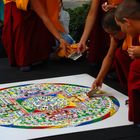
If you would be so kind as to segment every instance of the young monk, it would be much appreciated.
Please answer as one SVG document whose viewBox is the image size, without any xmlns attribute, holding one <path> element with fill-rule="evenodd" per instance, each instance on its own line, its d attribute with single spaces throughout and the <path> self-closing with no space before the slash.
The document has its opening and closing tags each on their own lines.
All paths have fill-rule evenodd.
<svg viewBox="0 0 140 140">
<path fill-rule="evenodd" d="M 97 88 L 101 88 L 102 86 L 103 81 L 105 77 L 110 69 L 114 61 L 115 53 L 118 48 L 122 46 L 122 43 L 126 36 L 121 30 L 119 26 L 116 24 L 114 16 L 115 12 L 115 9 L 112 9 L 107 12 L 103 18 L 102 25 L 104 30 L 109 34 L 110 34 L 110 47 L 107 54 L 104 59 L 100 70 L 98 75 L 97 76 L 95 81 L 93 82 L 92 87 L 93 89 Z"/>
<path fill-rule="evenodd" d="M 129 34 L 134 37 L 134 36 L 138 36 L 139 37 L 138 43 L 136 44 L 131 44 L 131 47 L 128 48 L 128 54 L 129 56 L 132 60 L 132 62 L 127 66 L 129 71 L 129 75 L 127 80 L 128 82 L 128 87 L 129 105 L 129 120 L 133 122 L 139 126 L 140 128 L 140 36 L 139 38 L 140 33 L 140 2 L 137 0 L 124 0 L 118 7 L 115 14 L 116 21 L 119 26 L 120 26 L 122 31 Z M 124 59 L 127 57 L 123 57 Z M 122 62 L 124 61 L 123 59 Z"/>
<path fill-rule="evenodd" d="M 53 46 L 54 42 L 54 38 L 58 40 L 60 42 L 60 46 L 65 49 L 67 45 L 69 45 L 63 38 L 60 33 L 65 33 L 64 27 L 62 25 L 59 20 L 59 14 L 61 7 L 61 0 L 28 0 L 4 0 L 5 7 L 4 12 L 5 16 L 3 32 L 3 43 L 7 53 L 8 58 L 10 65 L 16 66 L 20 68 L 22 71 L 26 71 L 30 70 L 30 66 L 34 63 L 38 62 L 39 61 L 48 59 L 49 55 L 51 51 L 51 46 Z"/>
<path fill-rule="evenodd" d="M 88 56 L 87 58 L 90 63 L 99 64 L 101 63 L 105 56 L 108 50 L 110 44 L 109 40 L 110 40 L 108 35 L 103 29 L 101 25 L 102 18 L 105 12 L 102 10 L 105 9 L 106 9 L 106 11 L 111 8 L 114 7 L 119 4 L 122 0 L 92 0 L 91 3 L 90 9 L 88 14 L 87 17 L 84 30 L 81 38 L 79 43 L 79 47 L 78 51 L 80 52 L 84 52 L 86 49 L 87 40 L 89 39 L 89 51 Z M 103 3 L 107 2 L 109 3 L 105 4 Z M 102 5 L 103 5 L 103 9 L 102 9 Z"/>
</svg>

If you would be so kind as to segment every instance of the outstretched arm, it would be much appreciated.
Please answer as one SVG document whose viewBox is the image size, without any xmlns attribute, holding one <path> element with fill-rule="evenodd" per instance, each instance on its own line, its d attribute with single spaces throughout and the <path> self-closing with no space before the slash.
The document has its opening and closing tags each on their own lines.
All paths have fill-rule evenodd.
<svg viewBox="0 0 140 140">
<path fill-rule="evenodd" d="M 78 46 L 78 51 L 80 52 L 84 52 L 86 49 L 86 42 L 88 38 L 93 26 L 95 22 L 98 10 L 99 4 L 100 4 L 100 0 L 92 0 L 90 8 L 86 21 L 83 33 Z"/>
<path fill-rule="evenodd" d="M 92 86 L 93 90 L 94 88 L 98 88 L 102 87 L 102 85 L 103 81 L 111 66 L 114 59 L 115 53 L 115 51 L 117 47 L 118 43 L 114 38 L 114 37 L 111 36 L 110 39 L 111 39 L 110 43 L 110 47 L 106 56 L 103 61 L 101 68 L 98 75 L 97 76 L 97 77 L 93 83 Z"/>
<path fill-rule="evenodd" d="M 65 46 L 69 45 L 61 36 L 57 29 L 56 29 L 51 21 L 48 16 L 46 12 L 45 11 L 44 6 L 42 6 L 41 1 L 42 0 L 30 0 L 30 3 L 32 8 L 36 13 L 42 20 L 47 29 L 49 30 L 60 43 L 61 46 L 65 48 Z"/>
</svg>

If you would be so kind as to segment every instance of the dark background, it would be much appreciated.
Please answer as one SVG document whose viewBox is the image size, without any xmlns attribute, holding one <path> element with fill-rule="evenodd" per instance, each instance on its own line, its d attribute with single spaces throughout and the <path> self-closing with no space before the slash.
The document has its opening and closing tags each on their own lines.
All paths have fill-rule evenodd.
<svg viewBox="0 0 140 140">
<path fill-rule="evenodd" d="M 41 79 L 48 78 L 64 76 L 86 73 L 94 77 L 97 75 L 99 68 L 98 66 L 91 66 L 93 65 L 87 63 L 84 58 L 81 58 L 77 61 L 68 60 L 64 59 L 57 61 L 53 61 L 49 60 L 41 64 L 32 66 L 32 71 L 28 72 L 22 72 L 17 68 L 9 66 L 7 58 L 0 58 L 0 84 L 7 83 L 24 81 Z M 97 140 L 139 140 L 140 138 L 140 128 L 137 127 L 133 125 L 128 125 L 130 126 L 124 126 L 111 128 L 96 130 L 87 131 L 83 132 L 68 134 L 43 138 L 39 138 L 38 140 L 64 140 L 68 139 L 77 140 L 88 140 L 92 139 Z M 121 92 L 127 96 L 127 92 L 120 87 L 118 80 L 107 77 L 106 76 L 105 83 L 106 84 L 115 89 Z M 47 129 L 46 132 L 47 134 Z"/>
</svg>

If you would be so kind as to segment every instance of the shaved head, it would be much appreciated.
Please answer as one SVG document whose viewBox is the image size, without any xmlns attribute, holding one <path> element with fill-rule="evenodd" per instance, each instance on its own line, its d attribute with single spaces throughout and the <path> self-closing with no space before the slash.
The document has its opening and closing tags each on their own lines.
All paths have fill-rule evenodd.
<svg viewBox="0 0 140 140">
<path fill-rule="evenodd" d="M 115 18 L 119 21 L 123 23 L 124 22 L 125 22 L 124 18 L 127 18 L 136 20 L 140 20 L 140 0 L 126 0 L 122 1 L 122 3 L 118 5 L 118 6 L 115 13 Z"/>
<path fill-rule="evenodd" d="M 120 27 L 116 24 L 115 17 L 115 12 L 116 8 L 112 9 L 107 12 L 106 13 L 104 16 L 102 20 L 102 25 L 104 29 L 111 29 L 113 31 L 121 31 Z"/>
</svg>

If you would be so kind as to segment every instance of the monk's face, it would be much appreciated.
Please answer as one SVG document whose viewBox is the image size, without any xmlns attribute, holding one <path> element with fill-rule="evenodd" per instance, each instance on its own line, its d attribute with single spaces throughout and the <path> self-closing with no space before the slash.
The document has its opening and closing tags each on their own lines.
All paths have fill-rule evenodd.
<svg viewBox="0 0 140 140">
<path fill-rule="evenodd" d="M 121 22 L 116 19 L 115 19 L 117 24 L 121 27 L 121 31 L 127 34 L 131 34 L 129 35 L 134 36 L 137 34 L 135 29 L 132 23 L 129 19 L 124 19 L 124 22 Z"/>
<path fill-rule="evenodd" d="M 121 31 L 125 33 L 129 32 L 127 31 L 127 27 L 126 22 L 123 22 L 123 23 L 119 21 L 116 19 L 115 18 L 117 25 L 119 25 L 121 27 Z"/>
<path fill-rule="evenodd" d="M 105 29 L 105 31 L 115 38 L 119 40 L 121 40 L 125 38 L 126 34 L 121 31 L 113 31 L 110 29 Z"/>
</svg>

